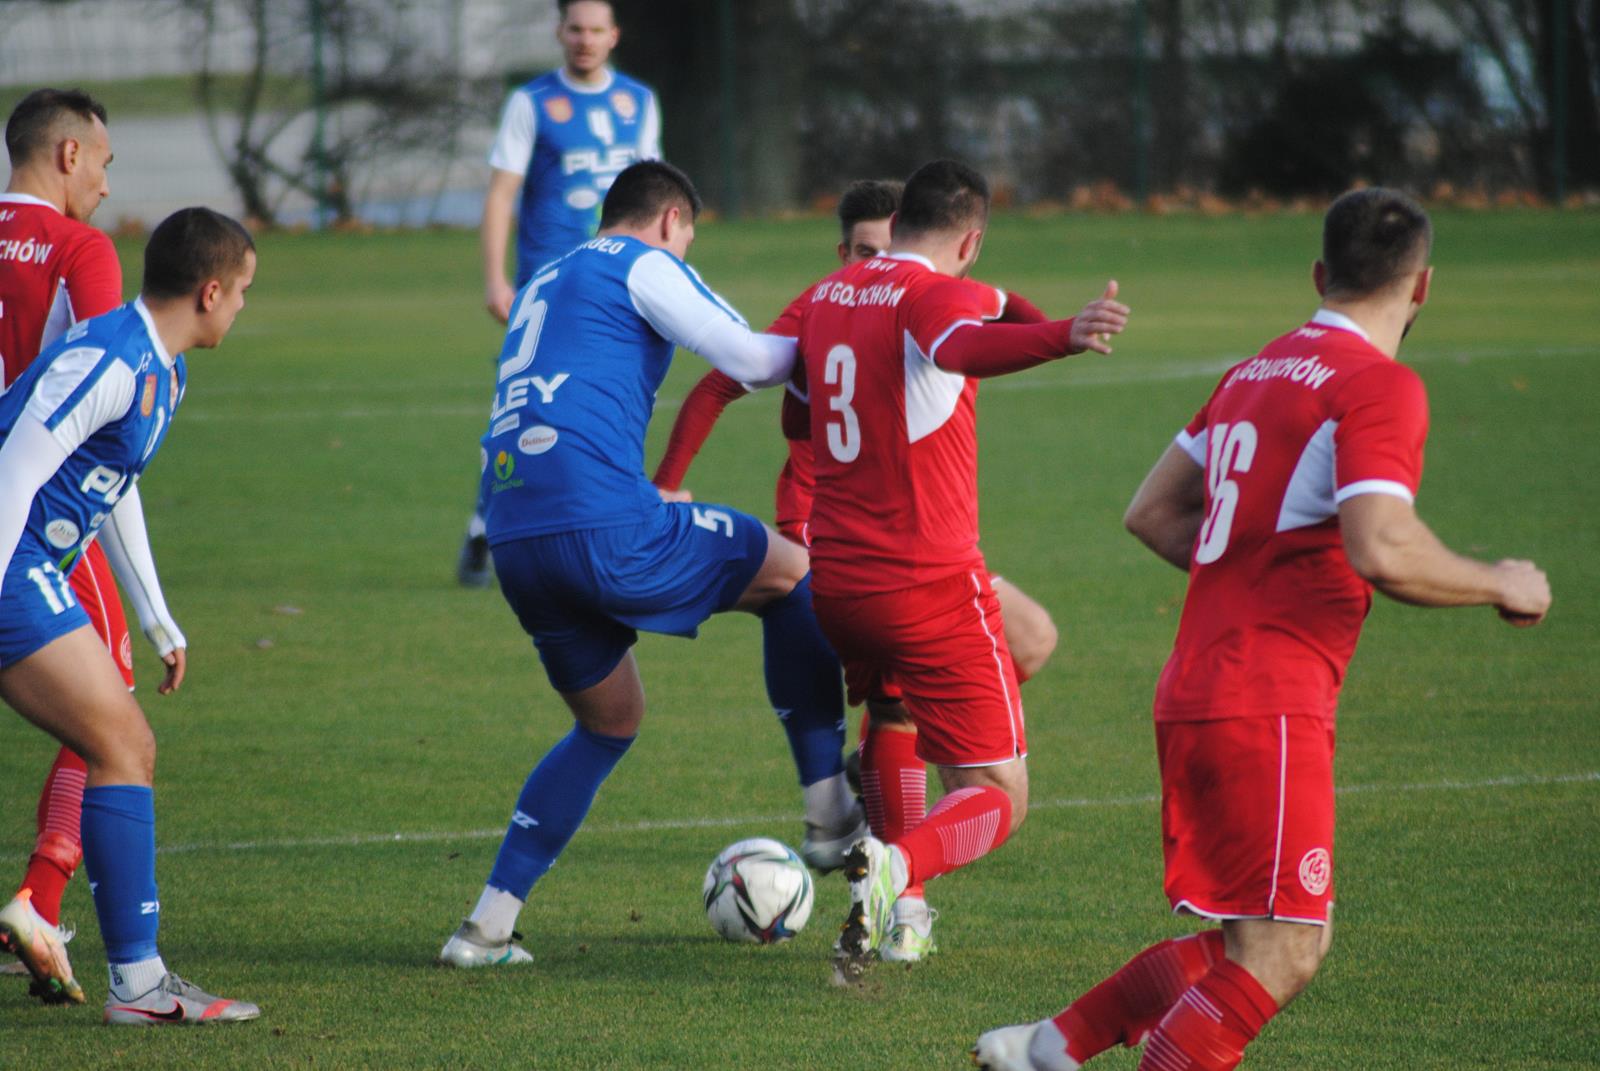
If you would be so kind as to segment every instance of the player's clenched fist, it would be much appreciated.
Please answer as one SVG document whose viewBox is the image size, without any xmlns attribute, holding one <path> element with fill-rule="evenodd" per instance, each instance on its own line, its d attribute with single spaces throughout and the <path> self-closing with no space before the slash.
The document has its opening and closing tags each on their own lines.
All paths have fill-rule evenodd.
<svg viewBox="0 0 1600 1071">
<path fill-rule="evenodd" d="M 1547 612 L 1551 602 L 1551 594 L 1547 575 L 1533 563 L 1525 560 L 1508 559 L 1497 562 L 1494 568 L 1501 578 L 1502 595 L 1497 607 L 1502 618 L 1517 627 L 1529 627 L 1541 621 Z"/>
<path fill-rule="evenodd" d="M 1110 336 L 1121 333 L 1126 325 L 1130 311 L 1129 307 L 1116 301 L 1118 286 L 1116 280 L 1109 280 L 1101 298 L 1087 304 L 1074 320 L 1070 338 L 1073 353 L 1079 353 L 1089 350 L 1104 354 L 1111 354 Z"/>
</svg>

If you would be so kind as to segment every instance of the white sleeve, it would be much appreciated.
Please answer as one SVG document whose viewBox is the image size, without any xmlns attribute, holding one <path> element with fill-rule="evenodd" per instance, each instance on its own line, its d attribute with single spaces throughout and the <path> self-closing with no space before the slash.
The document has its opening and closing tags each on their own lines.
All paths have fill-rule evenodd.
<svg viewBox="0 0 1600 1071">
<path fill-rule="evenodd" d="M 0 449 L 0 561 L 9 564 L 25 527 L 35 495 L 59 468 L 68 455 L 45 425 L 30 413 L 21 413 Z M 0 566 L 0 582 L 4 571 Z"/>
<path fill-rule="evenodd" d="M 663 250 L 655 250 L 640 257 L 630 269 L 627 282 L 630 296 L 637 311 L 662 337 L 707 359 L 715 368 L 748 386 L 771 386 L 786 380 L 795 366 L 796 341 L 752 332 L 744 320 L 724 300 L 704 286 L 691 269 Z"/>
<path fill-rule="evenodd" d="M 66 351 L 57 356 L 35 385 L 33 393 L 25 404 L 25 412 L 46 427 L 66 454 L 70 454 L 101 428 L 127 414 L 134 401 L 135 375 L 121 360 L 109 363 L 85 392 L 74 401 L 73 397 L 96 370 L 105 354 L 103 349 L 86 347 Z"/>
<path fill-rule="evenodd" d="M 175 649 L 187 647 L 186 639 L 172 618 L 162 593 L 150 546 L 137 484 L 130 485 L 99 531 L 97 537 L 120 585 L 134 606 L 143 632 L 163 658 Z"/>
<path fill-rule="evenodd" d="M 649 160 L 662 159 L 661 134 L 661 118 L 656 95 L 652 92 L 647 95 L 639 140 L 639 158 Z"/>
<path fill-rule="evenodd" d="M 503 109 L 500 124 L 488 160 L 492 168 L 525 176 L 531 159 L 537 131 L 537 118 L 531 96 L 520 88 L 509 96 Z"/>
</svg>

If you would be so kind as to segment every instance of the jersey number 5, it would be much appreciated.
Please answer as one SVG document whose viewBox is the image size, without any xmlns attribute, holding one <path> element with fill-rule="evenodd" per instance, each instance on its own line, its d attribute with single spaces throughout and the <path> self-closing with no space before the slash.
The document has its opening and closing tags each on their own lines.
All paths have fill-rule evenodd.
<svg viewBox="0 0 1600 1071">
<path fill-rule="evenodd" d="M 858 416 L 852 406 L 856 375 L 856 356 L 849 346 L 841 344 L 832 348 L 826 356 L 824 378 L 826 385 L 838 387 L 837 393 L 828 400 L 829 408 L 840 416 L 838 421 L 829 420 L 826 427 L 828 448 L 833 457 L 841 463 L 850 463 L 857 459 L 862 448 Z"/>
<path fill-rule="evenodd" d="M 1229 478 L 1231 474 L 1248 472 L 1252 465 L 1258 438 L 1254 425 L 1248 421 L 1232 424 L 1220 423 L 1210 428 L 1207 478 L 1211 501 L 1210 510 L 1202 527 L 1194 558 L 1198 564 L 1208 564 L 1219 559 L 1226 550 L 1239 500 L 1240 489 L 1236 481 Z"/>
<path fill-rule="evenodd" d="M 548 303 L 538 297 L 539 289 L 556 278 L 558 271 L 553 270 L 535 278 L 525 290 L 508 327 L 508 331 L 523 330 L 516 354 L 502 365 L 498 374 L 498 381 L 502 382 L 526 369 L 533 361 L 546 315 Z"/>
</svg>

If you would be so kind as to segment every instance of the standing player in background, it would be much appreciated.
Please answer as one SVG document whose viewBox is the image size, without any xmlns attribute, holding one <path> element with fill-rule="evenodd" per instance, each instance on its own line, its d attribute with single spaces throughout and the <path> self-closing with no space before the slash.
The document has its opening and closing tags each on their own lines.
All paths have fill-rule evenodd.
<svg viewBox="0 0 1600 1071">
<path fill-rule="evenodd" d="M 643 474 L 644 439 L 655 396 L 677 346 L 700 353 L 720 370 L 743 382 L 776 384 L 789 378 L 796 353 L 793 340 L 755 333 L 683 263 L 701 201 L 687 177 L 664 162 L 638 162 L 618 176 L 605 200 L 599 236 L 544 267 L 518 296 L 499 364 L 497 395 L 483 444 L 488 533 L 502 592 L 534 642 L 548 679 L 572 712 L 573 728 L 536 766 L 523 787 L 492 871 L 473 912 L 444 946 L 438 959 L 451 967 L 477 967 L 529 961 L 512 932 L 529 893 L 581 824 L 601 784 L 631 746 L 644 716 L 644 695 L 632 649 L 640 629 L 690 638 L 712 613 L 741 610 L 761 617 L 767 694 L 782 719 L 806 793 L 807 822 L 826 830 L 854 821 L 856 803 L 843 788 L 841 749 L 844 738 L 838 664 L 812 614 L 806 552 L 747 515 L 724 507 L 665 502 Z M 819 796 L 809 786 L 826 783 L 839 791 Z"/>
<path fill-rule="evenodd" d="M 0 354 L 4 361 L 4 387 L 9 388 L 43 348 L 77 322 L 109 311 L 121 303 L 122 269 L 109 237 L 87 223 L 109 190 L 105 172 L 112 156 L 103 107 L 83 92 L 40 89 L 21 100 L 8 119 L 6 138 L 12 173 L 0 203 Z M 26 917 L 31 910 L 33 925 L 59 927 L 61 896 L 82 858 L 80 820 L 86 765 L 70 748 L 61 747 L 45 781 L 36 814 L 37 838 L 24 878 L 10 909 Z M 73 594 L 114 659 L 128 688 L 133 688 L 132 649 L 110 565 L 99 542 L 90 543 L 70 573 Z M 161 656 L 172 665 L 183 658 L 184 641 L 156 587 L 140 604 L 153 612 L 145 625 Z M 64 977 L 41 992 L 48 1000 L 79 993 L 63 955 Z M 0 921 L 0 946 L 25 957 L 29 955 L 6 925 Z M 26 962 L 10 965 L 28 974 Z"/>
<path fill-rule="evenodd" d="M 853 846 L 845 864 L 853 902 L 837 947 L 837 978 L 857 980 L 893 925 L 894 903 L 902 893 L 994 850 L 1022 823 L 1028 799 L 1022 707 L 997 601 L 977 541 L 975 381 L 1090 349 L 1109 353 L 1108 335 L 1122 332 L 1129 310 L 1115 301 L 1115 284 L 1073 320 L 1002 323 L 1008 295 L 966 278 L 979 255 L 988 219 L 988 183 L 970 167 L 948 160 L 925 164 L 906 184 L 888 253 L 840 270 L 807 292 L 798 338 L 809 384 L 817 485 L 810 523 L 816 617 L 842 660 L 852 701 L 885 699 L 891 688 L 900 695 L 917 729 L 911 763 L 936 763 L 948 794 L 918 825 L 904 814 Z M 867 741 L 862 778 L 875 769 L 876 723 Z"/>
<path fill-rule="evenodd" d="M 515 293 L 526 285 L 535 270 L 594 236 L 604 195 L 617 174 L 636 161 L 661 158 L 661 121 L 655 94 L 649 87 L 612 69 L 607 62 L 621 35 L 610 3 L 605 0 L 557 0 L 560 19 L 557 35 L 563 50 L 564 66 L 527 82 L 508 97 L 489 159 L 491 175 L 480 227 L 486 307 L 501 324 L 507 323 Z M 466 586 L 487 586 L 492 579 L 480 497 L 458 559 L 458 579 Z M 507 281 L 505 263 L 513 217 L 517 225 L 515 286 Z"/>
<path fill-rule="evenodd" d="M 874 833 L 891 838 L 921 822 L 926 812 L 926 770 L 915 751 L 915 724 L 890 686 L 873 701 L 861 724 L 860 747 L 851 760 L 866 763 L 863 790 Z M 804 366 L 798 364 L 782 399 L 781 429 L 790 455 L 777 479 L 776 520 L 779 533 L 806 546 L 814 489 L 814 464 Z M 653 481 L 667 498 L 691 498 L 681 485 L 688 468 L 725 406 L 752 391 L 714 369 L 693 388 L 681 407 Z M 841 265 L 847 267 L 880 255 L 891 244 L 891 220 L 899 206 L 903 183 L 891 180 L 859 180 L 846 188 L 837 206 L 842 238 L 836 249 Z M 1057 644 L 1057 630 L 1047 611 L 1012 584 L 995 575 L 990 579 L 1000 603 L 1006 638 L 1020 683 L 1040 671 Z M 933 951 L 932 914 L 919 883 L 905 890 L 895 903 L 894 922 L 880 948 L 882 959 L 913 963 Z M 809 292 L 792 302 L 767 331 L 785 337 L 798 335 L 800 314 L 809 298 Z M 1001 319 L 1026 323 L 1046 319 L 1031 304 L 1012 294 Z"/>
<path fill-rule="evenodd" d="M 155 229 L 147 245 L 141 297 L 134 302 L 75 326 L 40 355 L 0 399 L 0 600 L 0 699 L 85 759 L 88 770 L 81 815 L 85 861 L 109 963 L 110 985 L 104 1021 L 127 1025 L 204 1023 L 256 1018 L 256 1006 L 211 996 L 167 971 L 156 945 L 160 905 L 155 880 L 153 779 L 156 746 L 149 726 L 62 573 L 97 536 L 130 569 L 130 590 L 158 590 L 137 483 L 170 428 L 185 387 L 184 349 L 219 345 L 242 306 L 256 266 L 253 243 L 241 225 L 208 209 L 178 211 Z M 50 995 L 81 1002 L 53 927 L 39 926 L 25 899 L 0 910 L 0 925 Z M 165 689 L 180 684 L 185 662 L 180 656 L 169 664 Z"/>
<path fill-rule="evenodd" d="M 1159 556 L 1190 575 L 1175 647 L 1156 688 L 1155 714 L 1162 783 L 1166 892 L 1174 910 L 1221 921 L 1220 928 L 1151 946 L 1051 1020 L 994 1030 L 979 1038 L 973 1057 L 995 1071 L 1071 1071 L 1107 1048 L 1145 1043 L 1142 1071 L 1228 1071 L 1266 1023 L 1311 981 L 1330 945 L 1333 886 L 1335 708 L 1342 680 L 1375 588 L 1400 601 L 1423 606 L 1493 605 L 1516 626 L 1537 624 L 1551 604 L 1547 577 L 1529 561 L 1478 562 L 1450 552 L 1414 513 L 1429 417 L 1421 378 L 1394 357 L 1429 293 L 1431 226 L 1421 206 L 1397 192 L 1376 188 L 1346 194 L 1328 209 L 1314 281 L 1323 303 L 1312 319 L 1229 372 L 1148 475 L 1127 510 L 1127 527 Z"/>
</svg>

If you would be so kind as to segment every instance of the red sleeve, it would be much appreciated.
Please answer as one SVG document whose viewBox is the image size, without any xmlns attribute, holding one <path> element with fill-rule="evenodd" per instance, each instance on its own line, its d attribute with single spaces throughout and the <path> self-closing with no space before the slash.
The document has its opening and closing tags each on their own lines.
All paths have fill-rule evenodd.
<svg viewBox="0 0 1600 1071">
<path fill-rule="evenodd" d="M 798 338 L 800 333 L 801 319 L 804 308 L 810 297 L 812 288 L 808 289 L 792 300 L 767 329 L 765 333 L 788 338 Z"/>
<path fill-rule="evenodd" d="M 902 322 L 923 354 L 932 360 L 941 343 L 958 327 L 968 324 L 981 324 L 999 317 L 1004 309 L 1005 295 L 997 289 L 975 281 L 945 277 L 935 277 L 933 281 L 920 286 L 915 293 L 909 295 Z"/>
<path fill-rule="evenodd" d="M 1428 408 L 1425 389 L 1418 375 L 1409 367 L 1387 360 L 1359 373 L 1344 386 L 1337 401 L 1337 424 L 1334 434 L 1336 501 L 1373 491 L 1414 498 L 1420 486 L 1424 448 L 1428 427 Z"/>
<path fill-rule="evenodd" d="M 1050 319 L 1044 312 L 1021 295 L 1011 293 L 1007 295 L 1005 307 L 1000 316 L 995 322 L 1013 324 L 1029 324 L 1046 322 Z"/>
<path fill-rule="evenodd" d="M 669 440 L 652 480 L 656 486 L 669 490 L 679 489 L 690 465 L 727 404 L 749 393 L 743 385 L 720 371 L 713 370 L 699 381 L 682 403 L 669 436 Z"/>
<path fill-rule="evenodd" d="M 930 355 L 940 369 L 976 378 L 992 377 L 1018 371 L 1064 356 L 1069 348 L 1073 321 L 1069 319 L 1032 324 L 995 323 L 960 326 L 946 337 Z"/>
<path fill-rule="evenodd" d="M 108 312 L 122 304 L 122 274 L 120 262 L 110 238 L 101 231 L 90 229 L 89 235 L 75 247 L 70 257 L 62 264 L 62 277 L 66 284 L 74 321 L 81 321 Z"/>
</svg>

